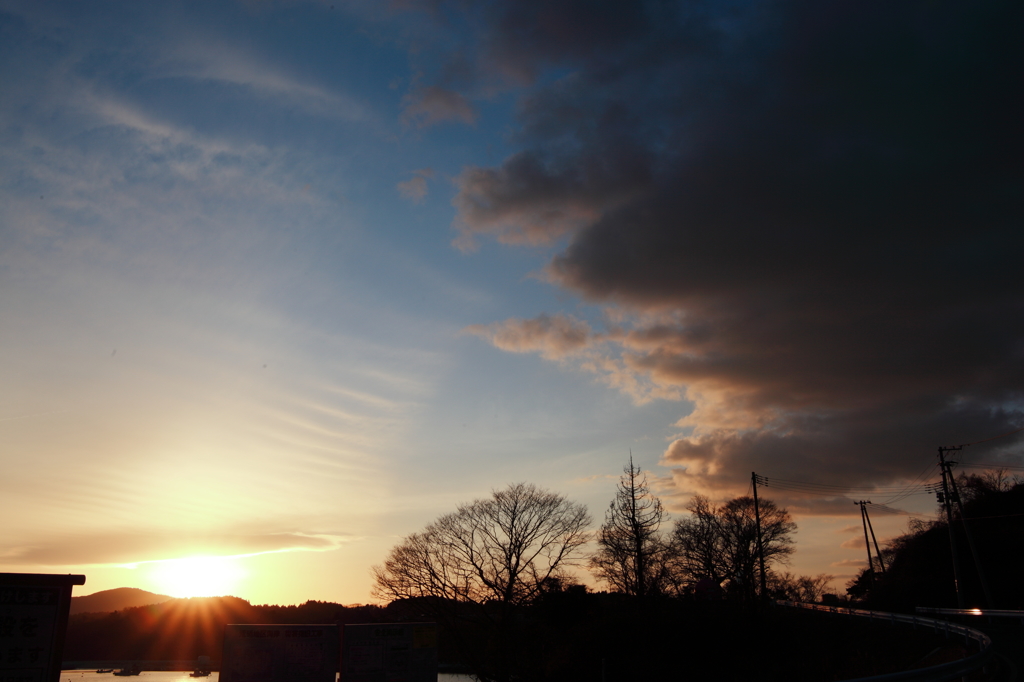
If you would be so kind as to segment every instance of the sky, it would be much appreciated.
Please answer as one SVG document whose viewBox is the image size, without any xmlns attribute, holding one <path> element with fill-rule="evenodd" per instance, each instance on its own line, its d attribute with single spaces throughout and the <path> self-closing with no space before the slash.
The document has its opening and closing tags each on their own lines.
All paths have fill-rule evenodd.
<svg viewBox="0 0 1024 682">
<path fill-rule="evenodd" d="M 611 2 L 605 0 L 78 2 L 0 0 L 0 518 L 0 572 L 85 573 L 80 595 L 127 585 L 175 596 L 234 594 L 256 603 L 371 602 L 371 570 L 397 542 L 445 512 L 512 482 L 529 481 L 588 505 L 597 528 L 629 456 L 644 470 L 674 520 L 698 492 L 720 501 L 749 493 L 752 470 L 770 481 L 759 493 L 790 509 L 799 527 L 790 572 L 835 574 L 838 589 L 866 564 L 857 499 L 932 517 L 937 447 L 972 444 L 957 455 L 963 463 L 1024 465 L 1024 345 L 1022 57 L 1020 2 L 758 0 Z M 906 529 L 906 513 L 871 517 L 881 541 Z"/>
</svg>

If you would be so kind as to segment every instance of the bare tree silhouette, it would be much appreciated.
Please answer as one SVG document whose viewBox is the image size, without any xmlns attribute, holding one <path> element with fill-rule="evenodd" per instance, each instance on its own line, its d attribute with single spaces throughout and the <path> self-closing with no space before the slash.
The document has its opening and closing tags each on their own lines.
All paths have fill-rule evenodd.
<svg viewBox="0 0 1024 682">
<path fill-rule="evenodd" d="M 758 580 L 757 527 L 755 519 L 754 502 L 751 497 L 736 498 L 720 506 L 713 505 L 707 498 L 697 495 L 689 507 L 692 516 L 677 521 L 673 533 L 672 541 L 673 553 L 672 565 L 678 582 L 691 585 L 707 577 L 718 583 L 727 580 L 731 591 L 749 600 L 755 599 Z M 785 563 L 794 550 L 792 535 L 796 528 L 787 510 L 779 507 L 771 500 L 762 499 L 759 504 L 761 520 L 761 536 L 766 567 L 776 563 Z"/>
<path fill-rule="evenodd" d="M 668 555 L 668 544 L 658 531 L 665 516 L 661 501 L 650 492 L 646 476 L 633 462 L 631 456 L 628 465 L 624 467 L 614 499 L 606 512 L 605 519 L 597 538 L 599 548 L 591 558 L 590 565 L 595 574 L 615 590 L 632 595 L 658 594 L 665 591 L 667 576 L 666 559 Z"/>
<path fill-rule="evenodd" d="M 479 680 L 508 679 L 515 634 L 512 629 L 512 611 L 531 602 L 553 585 L 572 581 L 564 569 L 576 562 L 578 549 L 589 540 L 586 529 L 591 520 L 585 506 L 570 501 L 561 495 L 524 483 L 518 483 L 493 492 L 491 497 L 460 505 L 455 512 L 441 516 L 422 531 L 410 535 L 392 549 L 383 564 L 374 567 L 374 596 L 387 600 L 415 599 L 434 617 L 474 639 L 459 646 Z M 455 627 L 458 620 L 464 627 Z M 486 655 L 493 650 L 497 656 Z"/>
</svg>

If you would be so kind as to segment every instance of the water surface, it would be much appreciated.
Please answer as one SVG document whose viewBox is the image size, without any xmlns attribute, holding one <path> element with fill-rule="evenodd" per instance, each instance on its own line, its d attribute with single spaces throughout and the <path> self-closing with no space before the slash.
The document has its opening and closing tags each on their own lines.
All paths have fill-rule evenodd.
<svg viewBox="0 0 1024 682">
<path fill-rule="evenodd" d="M 113 682 L 124 679 L 128 681 L 135 679 L 139 682 L 200 682 L 204 679 L 208 682 L 219 682 L 219 672 L 212 672 L 208 678 L 191 678 L 188 671 L 142 671 L 138 677 L 121 678 L 109 673 L 98 674 L 94 671 L 72 670 L 66 670 L 61 673 L 60 682 Z M 474 682 L 474 677 L 467 675 L 445 674 L 438 674 L 438 682 Z"/>
</svg>

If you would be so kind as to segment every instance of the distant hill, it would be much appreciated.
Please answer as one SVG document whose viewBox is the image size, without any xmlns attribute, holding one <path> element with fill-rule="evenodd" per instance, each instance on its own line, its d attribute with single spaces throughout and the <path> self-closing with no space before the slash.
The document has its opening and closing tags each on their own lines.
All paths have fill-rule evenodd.
<svg viewBox="0 0 1024 682">
<path fill-rule="evenodd" d="M 111 612 L 123 609 L 162 603 L 171 600 L 170 596 L 151 593 L 137 588 L 118 588 L 102 591 L 89 595 L 71 598 L 70 614 L 83 613 L 100 613 Z"/>
<path fill-rule="evenodd" d="M 64 649 L 64 661 L 141 661 L 194 660 L 201 655 L 210 656 L 215 664 L 219 664 L 223 643 L 224 626 L 229 623 L 252 624 L 301 624 L 318 623 L 335 624 L 381 622 L 396 622 L 396 614 L 378 606 L 345 607 L 335 603 L 310 601 L 299 606 L 255 606 L 237 597 L 209 597 L 185 599 L 171 599 L 160 604 L 120 609 L 115 613 L 77 613 L 70 617 Z"/>
</svg>

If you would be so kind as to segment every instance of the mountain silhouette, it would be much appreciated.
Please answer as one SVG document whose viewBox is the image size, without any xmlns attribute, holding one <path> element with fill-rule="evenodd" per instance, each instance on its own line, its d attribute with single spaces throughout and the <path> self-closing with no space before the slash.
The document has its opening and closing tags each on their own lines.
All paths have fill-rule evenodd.
<svg viewBox="0 0 1024 682">
<path fill-rule="evenodd" d="M 71 598 L 70 614 L 83 613 L 100 613 L 111 612 L 123 609 L 162 603 L 171 600 L 171 596 L 157 594 L 136 588 L 116 588 L 78 597 Z"/>
<path fill-rule="evenodd" d="M 162 603 L 121 609 L 110 613 L 85 612 L 71 615 L 64 648 L 64 661 L 178 661 L 193 660 L 202 655 L 210 656 L 214 663 L 219 665 L 223 642 L 224 626 L 229 623 L 248 624 L 335 624 L 379 622 L 395 622 L 396 614 L 384 608 L 374 605 L 345 607 L 336 603 L 312 601 L 293 606 L 254 606 L 239 597 L 196 597 L 188 599 L 170 599 Z"/>
</svg>

